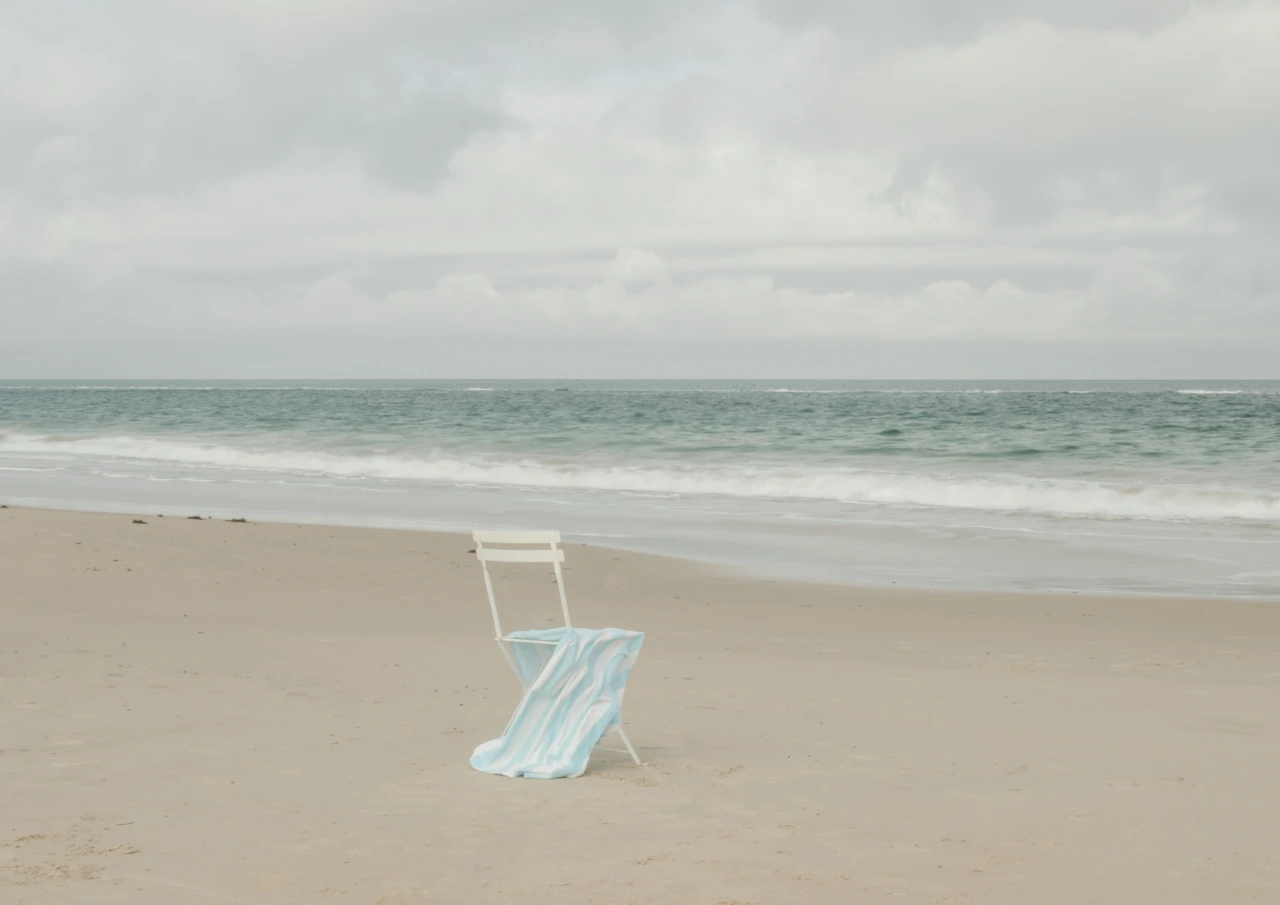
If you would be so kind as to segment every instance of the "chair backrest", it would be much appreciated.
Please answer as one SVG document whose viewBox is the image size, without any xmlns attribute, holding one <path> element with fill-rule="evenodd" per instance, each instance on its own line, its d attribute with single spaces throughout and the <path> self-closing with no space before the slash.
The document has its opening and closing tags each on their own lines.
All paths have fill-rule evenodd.
<svg viewBox="0 0 1280 905">
<path fill-rule="evenodd" d="M 565 626 L 572 626 L 564 586 L 561 564 L 564 560 L 564 552 L 559 546 L 561 539 L 558 531 L 505 531 L 475 530 L 472 535 L 476 544 L 475 553 L 481 564 L 495 629 L 495 637 L 500 640 L 504 637 L 492 584 L 487 566 L 488 562 L 525 563 L 550 563 L 553 568 Z"/>
</svg>

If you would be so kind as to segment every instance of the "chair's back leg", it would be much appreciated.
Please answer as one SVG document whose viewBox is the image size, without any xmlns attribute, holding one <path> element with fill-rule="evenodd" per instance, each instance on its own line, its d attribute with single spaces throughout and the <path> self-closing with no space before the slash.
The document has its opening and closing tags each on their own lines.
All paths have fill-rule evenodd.
<svg viewBox="0 0 1280 905">
<path fill-rule="evenodd" d="M 561 565 L 558 559 L 553 559 L 553 567 L 561 604 L 564 623 L 565 627 L 571 627 L 571 620 L 568 606 Z M 558 547 L 556 541 L 551 541 L 550 545 L 553 553 L 557 551 Z"/>
</svg>

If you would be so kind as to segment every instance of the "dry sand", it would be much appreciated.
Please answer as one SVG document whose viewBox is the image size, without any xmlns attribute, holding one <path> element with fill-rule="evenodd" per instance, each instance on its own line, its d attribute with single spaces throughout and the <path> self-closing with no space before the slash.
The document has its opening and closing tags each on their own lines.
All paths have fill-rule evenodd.
<svg viewBox="0 0 1280 905">
<path fill-rule="evenodd" d="M 502 729 L 519 691 L 494 643 L 478 567 L 463 536 L 160 518 L 5 509 L 0 518 L 0 902 L 8 903 L 790 903 L 1280 903 L 1280 606 L 1264 603 L 873 591 L 736 579 L 688 563 L 572 546 L 566 576 L 578 623 L 644 629 L 648 638 L 627 694 L 627 727 L 648 765 L 598 753 L 584 778 L 558 781 L 508 780 L 471 771 L 470 750 Z M 549 573 L 522 571 L 527 579 L 502 591 L 550 595 Z"/>
</svg>

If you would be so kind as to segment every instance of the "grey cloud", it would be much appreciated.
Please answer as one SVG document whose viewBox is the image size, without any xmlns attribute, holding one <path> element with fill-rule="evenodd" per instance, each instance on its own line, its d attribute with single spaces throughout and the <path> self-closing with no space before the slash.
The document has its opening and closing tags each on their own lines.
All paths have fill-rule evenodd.
<svg viewBox="0 0 1280 905">
<path fill-rule="evenodd" d="M 133 40 L 134 53 L 114 61 L 123 74 L 117 86 L 96 101 L 70 113 L 54 110 L 17 117 L 2 146 L 8 181 L 16 194 L 35 195 L 50 205 L 96 194 L 122 196 L 187 192 L 247 172 L 283 163 L 300 154 L 354 153 L 375 175 L 421 188 L 443 177 L 448 158 L 475 132 L 501 122 L 496 114 L 453 94 L 445 84 L 378 56 L 334 68 L 318 64 L 305 67 L 233 44 L 220 44 L 191 26 L 160 41 Z"/>
<path fill-rule="evenodd" d="M 46 204 L 84 195 L 186 191 L 306 153 L 354 153 L 376 175 L 417 189 L 429 186 L 442 177 L 449 158 L 473 133 L 504 122 L 495 105 L 496 92 L 513 77 L 596 68 L 621 54 L 664 60 L 662 34 L 675 27 L 676 2 L 601 6 L 582 0 L 532 4 L 511 0 L 478 0 L 468 3 L 379 0 L 369 3 L 228 0 L 220 4 L 134 0 L 108 5 L 89 2 L 52 4 L 19 0 L 1 49 L 23 49 L 19 75 L 32 102 L 27 110 L 8 110 L 0 141 L 0 160 L 12 192 L 38 193 Z M 60 102 L 60 93 L 82 98 L 81 103 Z"/>
<path fill-rule="evenodd" d="M 993 225 L 1015 228 L 1046 224 L 1074 205 L 1104 217 L 1171 214 L 1170 205 L 1195 203 L 1229 217 L 1272 219 L 1276 213 L 1277 171 L 1265 161 L 1280 145 L 1280 8 L 1257 2 L 1188 7 L 1182 4 L 1010 4 L 947 5 L 964 12 L 974 31 L 962 45 L 929 44 L 930 28 L 917 29 L 913 15 L 935 24 L 937 9 L 919 3 L 894 13 L 917 41 L 898 53 L 850 54 L 850 42 L 829 32 L 810 35 L 805 53 L 782 57 L 754 86 L 753 96 L 766 98 L 735 114 L 764 132 L 802 147 L 853 148 L 897 158 L 896 176 L 885 197 L 895 201 L 939 175 L 951 181 L 971 211 L 993 217 Z M 724 76 L 719 94 L 701 87 L 709 112 L 731 108 L 734 74 Z M 1127 11 L 1126 30 L 1116 31 L 1115 15 L 1087 15 L 1112 8 Z M 671 103 L 679 120 L 697 119 L 682 96 Z M 780 79 L 783 87 L 773 96 L 764 93 L 766 79 Z M 869 5 L 849 4 L 846 15 L 867 12 Z"/>
<path fill-rule="evenodd" d="M 1190 5 L 1184 0 L 1079 0 L 1073 3 L 1060 0 L 972 0 L 963 4 L 944 0 L 901 0 L 895 3 L 881 3 L 874 0 L 762 0 L 761 7 L 772 19 L 782 23 L 837 30 L 850 37 L 861 37 L 863 42 L 908 46 L 930 41 L 968 41 L 993 28 L 1028 21 L 1039 21 L 1050 25 L 1081 29 L 1151 29 L 1175 20 L 1186 13 Z"/>
<path fill-rule="evenodd" d="M 387 86 L 382 80 L 374 89 L 351 93 L 343 107 L 336 109 L 314 133 L 329 147 L 352 146 L 371 172 L 382 178 L 409 188 L 420 189 L 432 186 L 442 178 L 452 155 L 475 133 L 503 125 L 503 117 L 494 112 L 451 99 L 428 87 Z"/>
</svg>

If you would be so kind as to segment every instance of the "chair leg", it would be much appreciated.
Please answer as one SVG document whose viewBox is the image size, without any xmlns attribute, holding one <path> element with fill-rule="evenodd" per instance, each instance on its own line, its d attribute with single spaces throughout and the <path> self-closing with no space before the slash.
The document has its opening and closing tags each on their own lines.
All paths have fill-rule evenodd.
<svg viewBox="0 0 1280 905">
<path fill-rule="evenodd" d="M 642 765 L 643 763 L 640 759 L 634 747 L 619 724 L 616 731 L 622 740 L 627 751 L 630 755 L 636 765 Z"/>
</svg>

